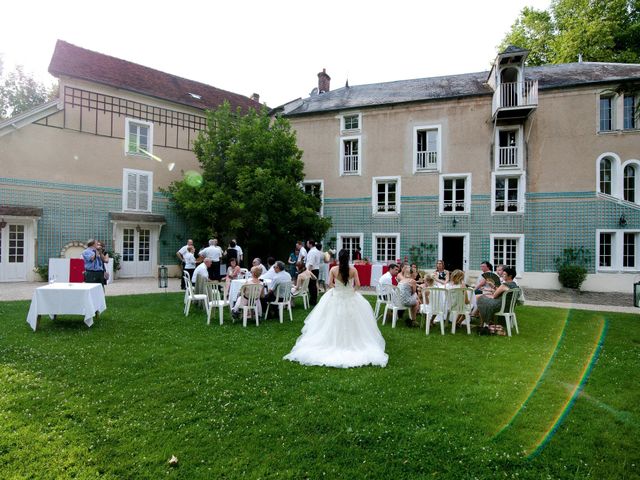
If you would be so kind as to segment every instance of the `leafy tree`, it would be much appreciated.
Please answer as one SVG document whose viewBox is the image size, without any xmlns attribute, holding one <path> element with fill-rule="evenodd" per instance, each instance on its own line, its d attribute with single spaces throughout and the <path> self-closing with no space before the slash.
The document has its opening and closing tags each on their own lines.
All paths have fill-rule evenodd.
<svg viewBox="0 0 640 480">
<path fill-rule="evenodd" d="M 0 77 L 0 114 L 0 119 L 14 116 L 29 110 L 34 107 L 44 103 L 55 96 L 56 87 L 49 88 L 35 80 L 32 76 L 24 72 L 22 66 L 16 66 L 15 71 L 8 73 L 7 77 Z M 2 75 L 2 70 L 0 67 L 0 76 Z"/>
<path fill-rule="evenodd" d="M 501 51 L 509 45 L 515 45 L 530 51 L 527 62 L 530 65 L 541 65 L 551 63 L 568 63 L 577 61 L 579 53 L 587 61 L 631 63 L 640 63 L 640 0 L 552 0 L 550 7 L 545 11 L 525 7 L 499 47 Z"/>
<path fill-rule="evenodd" d="M 175 209 L 187 220 L 194 238 L 203 240 L 214 235 L 226 241 L 236 237 L 245 252 L 245 257 L 269 254 L 285 259 L 297 238 L 322 238 L 330 226 L 330 220 L 319 216 L 320 199 L 311 193 L 305 193 L 300 187 L 300 182 L 304 179 L 302 153 L 297 147 L 295 134 L 286 119 L 278 117 L 272 120 L 264 107 L 260 112 L 251 109 L 244 116 L 239 110 L 234 112 L 226 101 L 221 107 L 208 113 L 208 126 L 195 141 L 194 150 L 202 170 L 202 178 L 196 172 L 187 172 L 182 180 L 174 182 L 168 188 Z"/>
</svg>

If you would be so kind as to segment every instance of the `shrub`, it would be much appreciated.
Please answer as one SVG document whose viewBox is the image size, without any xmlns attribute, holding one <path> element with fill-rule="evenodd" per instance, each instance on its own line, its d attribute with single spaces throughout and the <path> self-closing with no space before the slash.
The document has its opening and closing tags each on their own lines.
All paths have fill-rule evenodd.
<svg viewBox="0 0 640 480">
<path fill-rule="evenodd" d="M 559 275 L 559 280 L 562 285 L 567 288 L 573 288 L 579 290 L 587 275 L 587 268 L 590 262 L 590 250 L 580 247 L 576 249 L 572 248 L 564 249 L 562 257 L 557 257 L 555 260 L 556 267 Z"/>
<path fill-rule="evenodd" d="M 34 268 L 34 271 L 40 275 L 42 281 L 48 281 L 48 264 L 41 264 Z"/>
</svg>

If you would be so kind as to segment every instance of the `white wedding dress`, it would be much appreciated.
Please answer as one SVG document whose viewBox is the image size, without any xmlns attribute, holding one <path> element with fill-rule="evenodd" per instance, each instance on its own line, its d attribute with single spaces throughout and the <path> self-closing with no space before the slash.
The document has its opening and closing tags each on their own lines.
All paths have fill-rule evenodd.
<svg viewBox="0 0 640 480">
<path fill-rule="evenodd" d="M 318 303 L 307 317 L 301 334 L 292 350 L 284 359 L 298 362 L 304 365 L 313 365 L 345 368 L 372 365 L 384 367 L 388 361 L 388 355 L 384 352 L 385 342 L 378 328 L 372 307 L 367 300 L 350 285 L 345 285 L 336 279 L 335 286 L 322 296 Z"/>
</svg>

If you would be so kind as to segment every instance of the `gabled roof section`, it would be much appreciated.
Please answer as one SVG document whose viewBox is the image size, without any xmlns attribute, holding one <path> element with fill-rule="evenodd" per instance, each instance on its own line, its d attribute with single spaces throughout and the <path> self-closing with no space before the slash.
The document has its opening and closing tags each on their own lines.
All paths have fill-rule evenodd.
<svg viewBox="0 0 640 480">
<path fill-rule="evenodd" d="M 292 116 L 341 110 L 398 104 L 402 103 L 432 101 L 483 95 L 493 95 L 493 90 L 486 82 L 488 71 L 448 76 L 416 79 L 364 85 L 344 87 L 321 94 L 317 94 L 306 98 L 293 108 L 283 110 L 285 115 Z M 640 64 L 630 64 L 584 62 L 534 67 L 526 67 L 524 71 L 527 79 L 538 80 L 539 90 L 611 83 L 640 78 Z"/>
<path fill-rule="evenodd" d="M 27 125 L 31 124 L 49 116 L 63 108 L 56 99 L 43 104 L 42 104 L 27 111 L 0 122 L 0 137 L 1 137 Z"/>
<path fill-rule="evenodd" d="M 218 108 L 226 99 L 234 109 L 241 107 L 245 112 L 249 107 L 260 110 L 261 104 L 245 96 L 166 73 L 144 66 L 76 46 L 58 39 L 49 67 L 49 73 L 57 77 L 66 76 L 93 82 L 145 95 L 204 110 Z"/>
</svg>

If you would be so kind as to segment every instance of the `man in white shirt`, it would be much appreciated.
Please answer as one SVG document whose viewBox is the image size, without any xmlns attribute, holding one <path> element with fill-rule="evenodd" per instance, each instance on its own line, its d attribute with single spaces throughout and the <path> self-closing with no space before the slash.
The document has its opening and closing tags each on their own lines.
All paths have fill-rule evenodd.
<svg viewBox="0 0 640 480">
<path fill-rule="evenodd" d="M 299 250 L 297 262 L 298 260 L 304 264 L 306 264 L 307 251 L 302 241 L 298 240 L 300 241 L 295 242 L 297 243 L 297 250 Z"/>
<path fill-rule="evenodd" d="M 380 277 L 378 281 L 378 286 L 387 285 L 393 285 L 393 280 L 398 274 L 401 268 L 397 264 L 391 263 L 387 272 Z"/>
<path fill-rule="evenodd" d="M 265 273 L 263 273 L 259 278 L 263 280 L 268 279 L 272 279 L 274 278 L 276 274 L 275 267 L 275 260 L 272 256 L 267 259 L 267 265 L 270 266 Z"/>
<path fill-rule="evenodd" d="M 192 276 L 192 283 L 195 285 L 198 277 L 204 277 L 207 281 L 209 278 L 208 269 L 211 265 L 212 261 L 208 258 L 205 258 L 204 261 L 197 266 Z"/>
<path fill-rule="evenodd" d="M 203 249 L 199 252 L 199 256 L 205 258 L 209 258 L 211 261 L 211 265 L 208 270 L 210 280 L 220 280 L 221 277 L 220 272 L 220 259 L 223 254 L 222 250 L 218 245 L 217 239 L 209 239 L 209 246 Z"/>
<path fill-rule="evenodd" d="M 237 258 L 238 260 L 238 265 L 242 266 L 243 258 L 243 252 L 242 248 L 238 245 L 238 243 L 236 239 L 232 239 L 233 242 L 235 242 L 235 248 L 238 254 Z"/>
<path fill-rule="evenodd" d="M 310 249 L 306 258 L 306 266 L 307 270 L 311 271 L 316 278 L 316 279 L 311 278 L 309 282 L 309 301 L 312 306 L 317 304 L 318 291 L 317 288 L 317 279 L 319 275 L 319 269 L 324 260 L 324 254 L 316 248 L 314 240 L 309 240 L 308 245 L 309 243 Z"/>
<path fill-rule="evenodd" d="M 186 252 L 187 254 L 188 248 L 189 246 L 193 246 L 193 240 L 188 238 L 187 243 L 187 244 L 182 247 L 177 251 L 176 255 L 179 259 L 181 262 L 182 267 L 181 276 L 181 288 L 183 291 L 186 287 L 184 281 L 183 272 L 184 274 L 185 263 L 184 256 Z"/>
<path fill-rule="evenodd" d="M 285 270 L 285 264 L 281 261 L 277 261 L 274 265 L 275 274 L 273 278 L 268 292 L 265 296 L 263 300 L 263 312 L 267 306 L 266 303 L 276 301 L 276 292 L 278 285 L 288 282 L 290 283 L 292 279 L 290 274 Z"/>
</svg>

